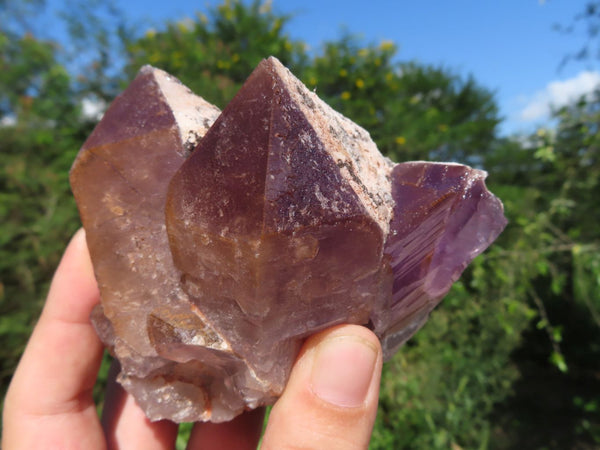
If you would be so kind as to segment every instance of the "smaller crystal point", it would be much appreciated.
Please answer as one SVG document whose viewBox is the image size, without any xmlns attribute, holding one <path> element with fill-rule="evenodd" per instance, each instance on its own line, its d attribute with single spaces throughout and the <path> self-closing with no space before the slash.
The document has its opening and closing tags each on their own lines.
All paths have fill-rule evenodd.
<svg viewBox="0 0 600 450">
<path fill-rule="evenodd" d="M 410 162 L 396 165 L 392 172 L 392 192 L 395 202 L 394 215 L 385 246 L 385 253 L 389 255 L 394 276 L 393 290 L 388 308 L 377 312 L 372 321 L 377 324 L 374 331 L 381 336 L 385 358 L 391 357 L 399 347 L 417 331 L 473 258 L 485 250 L 497 237 L 506 225 L 501 202 L 486 189 L 484 181 L 487 173 L 463 165 L 446 163 Z"/>
<path fill-rule="evenodd" d="M 386 360 L 417 331 L 469 262 L 496 238 L 506 224 L 500 201 L 484 187 L 485 172 L 462 165 L 420 162 L 394 164 L 380 154 L 367 132 L 323 103 L 273 57 L 261 62 L 222 114 L 164 72 L 146 65 L 125 92 L 117 97 L 79 153 L 71 172 L 71 181 L 85 229 L 102 300 L 91 316 L 99 336 L 121 363 L 119 382 L 130 392 L 151 420 L 222 422 L 244 411 L 272 403 L 281 393 L 304 338 L 337 323 L 367 324 L 381 339 Z"/>
</svg>

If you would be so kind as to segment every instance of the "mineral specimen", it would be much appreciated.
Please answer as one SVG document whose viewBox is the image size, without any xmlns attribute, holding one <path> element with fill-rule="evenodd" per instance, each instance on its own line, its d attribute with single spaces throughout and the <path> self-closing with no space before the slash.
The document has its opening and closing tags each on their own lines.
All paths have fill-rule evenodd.
<svg viewBox="0 0 600 450">
<path fill-rule="evenodd" d="M 506 224 L 501 202 L 484 187 L 485 172 L 456 164 L 417 162 L 394 164 L 380 154 L 366 131 L 330 108 L 272 57 L 261 62 L 222 114 L 167 74 L 148 65 L 113 103 L 82 148 L 71 171 L 71 182 L 85 229 L 102 300 L 91 317 L 100 337 L 122 364 L 118 381 L 129 391 L 152 420 L 225 422 L 243 411 L 273 402 L 282 391 L 303 338 L 338 323 L 365 324 L 379 336 L 387 359 L 426 321 L 427 317 L 468 264 L 496 238 Z"/>
</svg>

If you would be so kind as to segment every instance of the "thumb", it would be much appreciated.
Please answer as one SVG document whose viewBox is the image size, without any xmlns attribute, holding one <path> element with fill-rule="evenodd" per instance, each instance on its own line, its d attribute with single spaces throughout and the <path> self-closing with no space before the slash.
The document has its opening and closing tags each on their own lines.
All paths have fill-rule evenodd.
<svg viewBox="0 0 600 450">
<path fill-rule="evenodd" d="M 342 325 L 317 334 L 307 340 L 293 369 L 284 393 L 272 409 L 262 445 L 264 450 L 289 448 L 366 449 L 369 443 L 377 408 L 382 361 L 380 344 L 376 336 L 366 328 L 354 325 Z"/>
</svg>

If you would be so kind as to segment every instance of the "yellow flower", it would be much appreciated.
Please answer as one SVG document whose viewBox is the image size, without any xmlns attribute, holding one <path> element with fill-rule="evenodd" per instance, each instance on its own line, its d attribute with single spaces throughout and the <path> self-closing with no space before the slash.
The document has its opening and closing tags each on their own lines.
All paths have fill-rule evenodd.
<svg viewBox="0 0 600 450">
<path fill-rule="evenodd" d="M 534 154 L 534 156 L 537 158 L 547 162 L 551 162 L 555 161 L 556 157 L 553 146 L 549 145 L 550 146 L 545 146 L 538 148 Z"/>
<path fill-rule="evenodd" d="M 395 138 L 395 142 L 399 145 L 404 145 L 406 142 L 406 138 L 402 136 L 399 136 Z"/>
<path fill-rule="evenodd" d="M 393 42 L 394 41 L 387 40 L 385 40 L 381 42 L 379 48 L 383 51 L 388 51 L 393 50 L 395 46 Z"/>
<path fill-rule="evenodd" d="M 392 72 L 387 72 L 389 73 L 386 73 L 385 77 L 386 81 L 390 82 L 391 81 L 393 80 L 394 76 Z"/>
<path fill-rule="evenodd" d="M 177 27 L 180 32 L 183 33 L 187 32 L 188 31 L 188 27 L 186 22 L 182 21 L 181 21 L 177 23 Z"/>
<path fill-rule="evenodd" d="M 225 0 L 225 2 L 218 7 L 218 10 L 224 18 L 228 21 L 232 21 L 234 17 L 234 12 L 232 8 L 232 2 L 229 0 Z"/>
<path fill-rule="evenodd" d="M 357 88 L 361 89 L 363 88 L 365 83 L 364 82 L 361 78 L 357 79 L 355 83 Z"/>
<path fill-rule="evenodd" d="M 309 84 L 313 85 L 313 86 L 317 84 L 317 80 L 316 77 L 312 76 L 309 79 Z"/>
<path fill-rule="evenodd" d="M 227 61 L 219 60 L 217 62 L 217 68 L 222 69 L 228 69 L 231 67 L 231 63 Z"/>
<path fill-rule="evenodd" d="M 146 33 L 146 38 L 151 39 L 155 37 L 156 33 L 156 31 L 154 29 L 150 28 Z"/>
<path fill-rule="evenodd" d="M 174 66 L 174 67 L 178 68 L 182 67 L 184 58 L 183 52 L 179 51 L 172 53 L 172 62 Z"/>
<path fill-rule="evenodd" d="M 368 55 L 369 51 L 367 48 L 363 48 L 358 51 L 358 55 L 362 57 L 364 57 Z"/>
<path fill-rule="evenodd" d="M 240 58 L 239 54 L 235 53 L 234 53 L 231 58 L 234 63 L 239 61 L 240 59 Z"/>
<path fill-rule="evenodd" d="M 260 5 L 259 12 L 261 14 L 266 14 L 272 11 L 272 0 L 268 0 L 266 1 Z"/>
<path fill-rule="evenodd" d="M 420 102 L 422 98 L 422 95 L 420 94 L 416 94 L 411 97 L 409 101 L 410 101 L 411 104 L 416 104 Z"/>
<path fill-rule="evenodd" d="M 343 93 L 342 91 L 341 98 L 344 100 L 348 100 L 352 97 L 351 96 L 350 92 L 346 91 L 344 91 Z"/>
<path fill-rule="evenodd" d="M 342 69 L 339 71 L 339 75 L 342 77 L 346 77 L 348 74 L 347 70 L 346 69 Z"/>
</svg>

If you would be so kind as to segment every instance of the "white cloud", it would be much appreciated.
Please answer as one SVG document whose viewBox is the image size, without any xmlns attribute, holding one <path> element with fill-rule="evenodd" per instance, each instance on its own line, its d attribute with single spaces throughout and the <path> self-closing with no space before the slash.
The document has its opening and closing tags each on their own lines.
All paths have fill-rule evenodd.
<svg viewBox="0 0 600 450">
<path fill-rule="evenodd" d="M 11 115 L 5 115 L 7 116 L 3 116 L 0 120 L 0 127 L 10 127 L 16 125 L 17 120 L 15 116 Z"/>
<path fill-rule="evenodd" d="M 546 87 L 532 96 L 520 112 L 520 120 L 528 122 L 548 118 L 552 108 L 558 108 L 566 105 L 578 99 L 584 95 L 589 94 L 600 85 L 600 72 L 592 71 L 583 71 L 571 79 L 549 82 Z"/>
<path fill-rule="evenodd" d="M 103 100 L 99 100 L 90 98 L 84 98 L 81 103 L 82 109 L 82 116 L 86 119 L 97 120 L 101 119 L 106 108 L 106 104 Z"/>
</svg>

